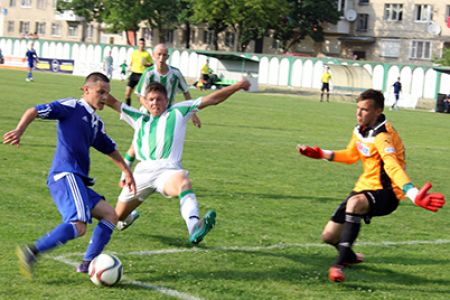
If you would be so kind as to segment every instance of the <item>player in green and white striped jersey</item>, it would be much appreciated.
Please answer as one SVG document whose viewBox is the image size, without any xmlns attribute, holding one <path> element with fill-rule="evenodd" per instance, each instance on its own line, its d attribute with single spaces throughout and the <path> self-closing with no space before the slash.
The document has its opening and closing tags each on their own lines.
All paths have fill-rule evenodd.
<svg viewBox="0 0 450 300">
<path fill-rule="evenodd" d="M 167 197 L 178 197 L 180 201 L 180 212 L 187 225 L 190 241 L 195 244 L 199 243 L 214 226 L 216 214 L 213 210 L 208 211 L 200 221 L 198 203 L 192 188 L 192 184 L 187 171 L 181 168 L 181 163 L 187 123 L 194 113 L 211 105 L 216 105 L 224 101 L 236 92 L 242 89 L 247 90 L 250 86 L 249 81 L 244 79 L 235 84 L 217 91 L 198 99 L 178 103 L 168 108 L 167 106 L 168 100 L 165 87 L 159 83 L 150 83 L 147 88 L 145 96 L 141 98 L 141 103 L 147 110 L 149 114 L 140 111 L 120 102 L 111 96 L 106 103 L 121 114 L 121 118 L 134 128 L 133 146 L 140 161 L 136 166 L 133 174 L 135 179 L 137 190 L 135 194 L 124 187 L 118 199 L 116 210 L 120 221 L 131 221 L 126 219 L 134 209 L 141 205 L 144 200 L 155 191 Z"/>
<path fill-rule="evenodd" d="M 159 82 L 166 87 L 168 98 L 168 107 L 170 107 L 174 102 L 177 90 L 181 90 L 186 101 L 192 99 L 191 95 L 190 95 L 186 81 L 180 71 L 176 68 L 168 65 L 167 61 L 169 57 L 168 48 L 163 44 L 159 44 L 155 46 L 153 53 L 153 58 L 154 64 L 145 70 L 140 79 L 135 91 L 139 98 L 146 96 L 144 92 L 149 84 L 152 82 Z M 125 155 L 124 159 L 130 169 L 136 156 L 136 155 L 132 144 Z M 192 116 L 192 121 L 195 126 L 199 128 L 201 127 L 201 121 L 195 113 Z M 123 186 L 124 173 L 122 173 L 119 183 L 119 186 Z M 126 229 L 121 222 L 117 228 L 121 230 Z M 133 211 L 132 215 L 137 218 L 140 214 L 136 211 Z M 146 111 L 145 107 L 141 107 L 141 111 Z"/>
</svg>

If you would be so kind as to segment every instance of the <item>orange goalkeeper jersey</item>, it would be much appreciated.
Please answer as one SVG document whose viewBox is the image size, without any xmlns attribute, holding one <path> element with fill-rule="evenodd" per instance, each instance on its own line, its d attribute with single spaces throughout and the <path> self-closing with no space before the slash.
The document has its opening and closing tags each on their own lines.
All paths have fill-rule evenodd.
<svg viewBox="0 0 450 300">
<path fill-rule="evenodd" d="M 384 115 L 381 115 L 379 121 L 375 127 L 362 130 L 360 126 L 355 127 L 351 140 L 345 150 L 334 151 L 333 161 L 351 164 L 361 160 L 363 168 L 363 173 L 355 184 L 354 191 L 358 192 L 366 190 L 393 189 L 398 199 L 405 198 L 402 188 L 404 185 L 411 182 L 405 171 L 406 166 L 405 157 L 405 150 L 402 142 L 398 134 L 392 126 L 386 119 Z"/>
</svg>

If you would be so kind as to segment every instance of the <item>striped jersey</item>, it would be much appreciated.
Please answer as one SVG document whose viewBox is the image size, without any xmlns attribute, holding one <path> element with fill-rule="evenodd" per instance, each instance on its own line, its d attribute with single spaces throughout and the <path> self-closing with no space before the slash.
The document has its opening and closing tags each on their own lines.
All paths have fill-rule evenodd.
<svg viewBox="0 0 450 300">
<path fill-rule="evenodd" d="M 89 177 L 90 161 L 89 150 L 91 146 L 105 154 L 110 154 L 116 150 L 116 145 L 112 139 L 106 134 L 103 122 L 92 107 L 83 99 L 65 98 L 46 104 L 42 104 L 35 107 L 38 113 L 38 117 L 42 119 L 47 119 L 58 120 L 57 125 L 57 141 L 52 166 L 50 170 L 49 177 L 67 172 L 76 174 L 82 177 L 88 185 L 94 181 Z"/>
<path fill-rule="evenodd" d="M 145 70 L 136 88 L 136 93 L 140 96 L 145 96 L 145 91 L 148 85 L 152 82 L 158 82 L 165 86 L 167 91 L 168 103 L 168 108 L 172 105 L 178 88 L 180 90 L 184 93 L 188 92 L 188 86 L 185 79 L 181 73 L 176 67 L 168 66 L 168 72 L 163 75 L 159 73 L 156 69 L 155 64 Z"/>
<path fill-rule="evenodd" d="M 134 130 L 133 144 L 136 154 L 136 158 L 141 161 L 162 161 L 179 166 L 181 165 L 187 122 L 191 118 L 192 114 L 198 111 L 198 108 L 201 103 L 201 98 L 197 98 L 199 99 L 180 102 L 174 105 L 169 108 L 159 116 L 155 117 L 122 103 L 121 112 L 121 119 L 128 123 Z"/>
<path fill-rule="evenodd" d="M 405 151 L 404 146 L 398 134 L 392 126 L 386 119 L 384 115 L 381 115 L 378 124 L 373 128 L 366 128 L 363 130 L 359 125 L 354 129 L 352 137 L 346 149 L 344 150 L 334 151 L 333 161 L 347 163 L 354 163 L 360 159 L 363 167 L 363 173 L 357 181 L 353 190 L 357 192 L 368 190 L 392 189 L 399 200 L 405 197 L 402 189 L 404 185 L 411 182 L 406 172 Z"/>
</svg>

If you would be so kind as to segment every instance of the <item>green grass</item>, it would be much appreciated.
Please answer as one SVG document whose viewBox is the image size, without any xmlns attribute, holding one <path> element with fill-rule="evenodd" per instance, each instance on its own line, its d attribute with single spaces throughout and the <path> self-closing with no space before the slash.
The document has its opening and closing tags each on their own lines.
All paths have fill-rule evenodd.
<svg viewBox="0 0 450 300">
<path fill-rule="evenodd" d="M 347 271 L 347 282 L 334 285 L 327 280 L 327 271 L 336 254 L 334 249 L 321 245 L 320 234 L 334 209 L 348 195 L 361 171 L 360 164 L 348 166 L 307 159 L 298 155 L 295 150 L 296 143 L 319 145 L 327 149 L 338 149 L 347 146 L 355 120 L 355 105 L 346 103 L 324 103 L 294 95 L 273 95 L 238 93 L 221 106 L 208 108 L 198 114 L 204 124 L 200 130 L 189 124 L 184 154 L 184 167 L 188 169 L 203 213 L 214 207 L 218 213 L 217 226 L 197 249 L 189 246 L 185 225 L 179 214 L 178 200 L 152 195 L 140 208 L 141 218 L 125 232 L 115 232 L 106 252 L 115 252 L 123 262 L 126 279 L 114 288 L 97 288 L 85 276 L 74 272 L 74 267 L 54 260 L 56 256 L 64 255 L 74 263 L 80 260 L 89 240 L 91 231 L 87 235 L 41 257 L 32 283 L 19 276 L 14 250 L 15 245 L 31 242 L 58 224 L 60 218 L 46 187 L 46 178 L 52 159 L 55 142 L 55 122 L 35 121 L 25 133 L 20 149 L 5 144 L 0 147 L 2 197 L 0 204 L 0 299 L 172 299 L 158 291 L 133 284 L 132 280 L 168 288 L 203 299 L 448 299 L 450 283 L 449 243 L 381 245 L 387 241 L 396 242 L 449 240 L 450 216 L 448 208 L 434 214 L 414 206 L 408 201 L 403 201 L 397 211 L 390 216 L 374 219 L 371 225 L 363 227 L 355 249 L 366 254 L 366 262 Z M 434 190 L 450 195 L 449 169 L 450 165 L 450 116 L 419 111 L 386 111 L 387 115 L 400 133 L 407 148 L 408 172 L 414 183 L 421 186 L 427 179 L 434 184 Z M 36 73 L 34 83 L 25 83 L 25 72 L 0 70 L 0 100 L 3 108 L 0 112 L 0 128 L 3 133 L 14 128 L 22 113 L 30 106 L 69 96 L 79 97 L 83 78 L 77 77 Z M 93 150 L 91 175 L 97 178 L 95 189 L 113 205 L 119 192 L 117 185 L 119 172 L 107 157 Z M 116 140 L 122 153 L 128 148 L 132 133 L 129 127 L 118 119 L 118 115 L 107 108 L 99 114 L 105 122 L 108 133 Z M 125 82 L 113 81 L 112 93 L 122 100 Z M 137 251 L 173 249 L 179 251 L 170 254 L 136 255 Z"/>
</svg>

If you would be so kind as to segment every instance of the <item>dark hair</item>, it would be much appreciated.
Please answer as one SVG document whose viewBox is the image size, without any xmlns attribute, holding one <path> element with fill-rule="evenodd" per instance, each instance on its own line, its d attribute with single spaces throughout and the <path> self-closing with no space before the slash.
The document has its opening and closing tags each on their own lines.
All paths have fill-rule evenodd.
<svg viewBox="0 0 450 300">
<path fill-rule="evenodd" d="M 145 39 L 144 38 L 140 38 L 139 41 L 143 41 L 145 44 Z"/>
<path fill-rule="evenodd" d="M 90 74 L 86 77 L 84 84 L 91 83 L 95 83 L 99 81 L 100 81 L 104 82 L 109 83 L 110 81 L 108 77 L 102 73 L 98 72 L 94 72 Z"/>
<path fill-rule="evenodd" d="M 384 109 L 384 103 L 385 99 L 383 94 L 381 91 L 372 89 L 368 89 L 360 94 L 357 100 L 357 102 L 367 100 L 373 100 L 374 106 L 376 108 Z"/>
<path fill-rule="evenodd" d="M 167 91 L 165 87 L 165 86 L 158 82 L 152 82 L 146 87 L 145 92 L 145 96 L 149 94 L 147 93 L 153 92 L 153 91 L 161 93 L 167 98 Z"/>
</svg>

